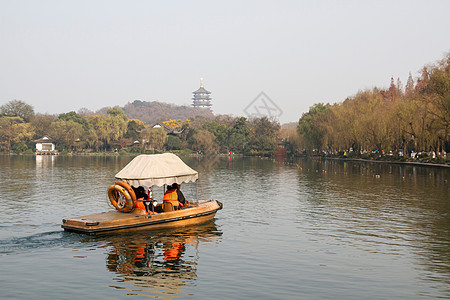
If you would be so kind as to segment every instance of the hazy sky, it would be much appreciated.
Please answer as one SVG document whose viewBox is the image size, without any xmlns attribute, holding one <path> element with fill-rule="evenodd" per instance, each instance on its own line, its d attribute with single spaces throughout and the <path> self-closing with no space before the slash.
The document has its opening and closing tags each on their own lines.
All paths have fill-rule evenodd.
<svg viewBox="0 0 450 300">
<path fill-rule="evenodd" d="M 0 106 L 15 98 L 33 105 L 36 112 L 59 113 L 86 108 L 94 111 L 106 106 L 122 106 L 137 99 L 145 101 L 162 101 L 180 105 L 192 103 L 192 92 L 198 88 L 203 76 L 205 88 L 212 92 L 213 112 L 221 114 L 245 115 L 245 108 L 259 103 L 253 101 L 261 92 L 265 93 L 282 112 L 279 119 L 282 123 L 295 121 L 316 102 L 339 102 L 363 89 L 389 86 L 391 76 L 399 77 L 405 85 L 409 72 L 416 77 L 420 68 L 443 58 L 450 49 L 450 0 L 434 1 L 238 1 L 79 1 L 44 1 L 0 0 Z"/>
</svg>

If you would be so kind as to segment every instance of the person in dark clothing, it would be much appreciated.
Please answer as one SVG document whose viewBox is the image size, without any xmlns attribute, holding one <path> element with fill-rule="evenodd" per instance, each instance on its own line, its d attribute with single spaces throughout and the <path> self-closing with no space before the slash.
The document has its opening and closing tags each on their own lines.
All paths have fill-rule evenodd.
<svg viewBox="0 0 450 300">
<path fill-rule="evenodd" d="M 135 193 L 136 197 L 136 199 L 142 198 L 146 199 L 144 198 L 148 195 L 145 192 L 145 190 L 143 186 L 140 186 L 136 188 L 133 185 L 132 188 Z"/>
<path fill-rule="evenodd" d="M 144 204 L 146 212 L 149 213 L 150 209 L 151 211 L 150 205 L 150 201 L 146 192 L 143 186 L 140 186 L 137 188 L 132 187 L 135 193 L 137 201 L 142 201 L 143 205 Z"/>
<path fill-rule="evenodd" d="M 144 198 L 144 200 L 147 200 L 148 199 L 148 195 L 147 195 L 143 186 L 139 186 L 136 190 L 135 192 L 136 194 L 136 198 Z"/>
<path fill-rule="evenodd" d="M 177 183 L 173 183 L 175 184 L 172 184 L 173 189 L 175 189 L 178 196 L 178 200 L 182 207 L 186 207 L 190 205 L 189 201 L 186 200 L 183 194 L 180 190 L 180 185 L 177 184 Z"/>
</svg>

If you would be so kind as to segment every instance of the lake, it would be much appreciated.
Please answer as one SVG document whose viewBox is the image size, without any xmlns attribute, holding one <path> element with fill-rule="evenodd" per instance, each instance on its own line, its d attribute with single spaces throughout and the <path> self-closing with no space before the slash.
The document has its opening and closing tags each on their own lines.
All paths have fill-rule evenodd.
<svg viewBox="0 0 450 300">
<path fill-rule="evenodd" d="M 449 185 L 450 169 L 442 168 L 331 160 L 311 160 L 301 159 L 290 161 L 255 158 L 182 158 L 188 165 L 199 172 L 198 190 L 200 199 L 217 199 L 225 205 L 213 221 L 203 225 L 156 232 L 149 231 L 93 236 L 64 232 L 60 227 L 62 219 L 110 210 L 106 190 L 114 181 L 114 175 L 130 161 L 132 157 L 0 156 L 0 179 L 3 184 L 0 200 L 3 206 L 0 216 L 0 299 L 172 299 L 309 299 L 313 298 L 352 299 L 396 298 L 413 299 L 450 298 L 450 206 Z M 188 200 L 195 200 L 196 184 L 190 183 L 181 187 Z M 162 200 L 162 187 L 154 187 L 155 198 Z"/>
</svg>

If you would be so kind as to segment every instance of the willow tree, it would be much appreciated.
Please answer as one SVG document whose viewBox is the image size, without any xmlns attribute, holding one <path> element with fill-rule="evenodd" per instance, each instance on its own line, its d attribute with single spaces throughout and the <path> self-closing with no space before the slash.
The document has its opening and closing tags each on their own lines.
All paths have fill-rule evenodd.
<svg viewBox="0 0 450 300">
<path fill-rule="evenodd" d="M 433 126 L 430 126 L 430 133 L 436 136 L 435 143 L 431 147 L 437 152 L 441 152 L 444 144 L 450 145 L 450 52 L 438 65 L 432 68 L 429 73 L 429 80 L 425 89 L 423 90 L 422 99 L 428 103 L 428 111 L 433 121 Z"/>
<path fill-rule="evenodd" d="M 299 121 L 297 129 L 299 135 L 303 136 L 306 142 L 306 149 L 310 154 L 313 149 L 317 149 L 320 153 L 324 148 L 328 148 L 329 126 L 330 114 L 331 112 L 329 104 L 325 105 L 323 103 L 319 103 L 314 105 L 310 108 L 308 113 L 303 114 Z"/>
<path fill-rule="evenodd" d="M 158 127 L 156 128 L 148 128 L 141 133 L 141 137 L 143 140 L 143 146 L 148 145 L 150 150 L 162 150 L 167 139 L 167 135 L 165 131 L 162 127 Z"/>
<path fill-rule="evenodd" d="M 406 100 L 402 101 L 398 101 L 393 104 L 390 109 L 387 116 L 387 121 L 391 128 L 391 138 L 393 142 L 393 146 L 396 151 L 402 149 L 404 153 L 408 153 L 416 149 L 417 149 L 418 137 L 415 127 L 416 122 L 414 120 L 417 115 L 417 109 L 414 104 L 412 100 L 407 98 Z"/>
<path fill-rule="evenodd" d="M 384 103 L 382 95 L 376 89 L 371 91 L 365 91 L 357 94 L 355 100 L 358 105 L 360 116 L 354 121 L 357 125 L 359 134 L 358 139 L 370 148 L 379 150 L 386 148 L 386 144 L 388 137 L 388 125 L 385 118 L 387 109 L 386 103 Z"/>
<path fill-rule="evenodd" d="M 52 123 L 50 127 L 50 131 L 51 137 L 57 141 L 58 147 L 69 150 L 75 147 L 76 141 L 80 139 L 84 135 L 84 130 L 82 125 L 72 120 L 65 121 L 60 119 Z"/>
<path fill-rule="evenodd" d="M 99 141 L 100 141 L 102 146 L 107 147 L 105 146 L 109 144 L 108 127 L 107 129 L 108 123 L 106 117 L 102 115 L 93 115 L 88 118 L 88 122 L 90 127 L 90 131 L 89 136 L 94 137 L 94 133 L 98 140 Z M 98 144 L 95 148 L 100 148 Z M 91 142 L 92 146 L 93 142 Z"/>
<path fill-rule="evenodd" d="M 127 127 L 128 119 L 122 109 L 117 107 L 107 110 L 108 115 L 106 120 L 107 126 L 107 144 L 109 144 L 113 141 L 115 142 L 119 140 L 127 131 Z"/>
<path fill-rule="evenodd" d="M 355 105 L 352 99 L 347 98 L 342 104 L 337 104 L 333 106 L 334 118 L 335 118 L 333 126 L 334 128 L 334 142 L 333 146 L 335 150 L 342 150 L 347 149 L 351 147 L 357 148 L 358 141 L 357 140 L 358 133 L 353 120 L 355 120 L 359 117 L 357 112 L 354 108 Z"/>
</svg>

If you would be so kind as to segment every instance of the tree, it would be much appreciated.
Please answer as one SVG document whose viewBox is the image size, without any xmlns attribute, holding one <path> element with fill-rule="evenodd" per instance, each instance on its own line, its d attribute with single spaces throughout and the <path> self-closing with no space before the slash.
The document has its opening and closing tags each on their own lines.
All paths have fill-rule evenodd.
<svg viewBox="0 0 450 300">
<path fill-rule="evenodd" d="M 124 115 L 113 114 L 109 114 L 106 120 L 107 124 L 106 133 L 107 131 L 107 141 L 106 139 L 107 144 L 109 144 L 113 141 L 117 141 L 126 133 L 127 127 L 127 120 L 123 117 Z"/>
<path fill-rule="evenodd" d="M 106 117 L 102 115 L 93 115 L 88 118 L 88 122 L 90 127 L 88 134 L 90 142 L 89 144 L 95 148 L 99 150 L 102 146 L 106 146 L 108 143 L 108 133 L 107 126 L 108 126 Z M 95 143 L 93 140 L 95 135 L 97 140 Z"/>
<path fill-rule="evenodd" d="M 106 144 L 110 146 L 112 142 L 116 143 L 127 131 L 127 125 L 128 119 L 126 115 L 122 109 L 118 107 L 114 107 L 107 110 L 106 126 Z"/>
<path fill-rule="evenodd" d="M 410 72 L 407 81 L 407 83 L 405 89 L 405 96 L 408 97 L 412 97 L 414 92 L 414 81 Z"/>
<path fill-rule="evenodd" d="M 417 148 L 417 133 L 414 128 L 413 123 L 416 116 L 418 112 L 416 112 L 415 107 L 411 99 L 406 98 L 406 101 L 399 101 L 392 106 L 389 112 L 388 117 L 388 123 L 392 127 L 393 135 L 393 139 L 397 144 L 397 149 L 402 149 L 404 154 L 409 153 Z"/>
<path fill-rule="evenodd" d="M 326 122 L 327 116 L 330 112 L 330 105 L 325 105 L 321 103 L 313 105 L 314 106 L 310 107 L 309 112 L 305 114 L 300 118 L 299 123 L 297 129 L 299 134 L 303 136 L 306 142 L 306 149 L 311 153 L 313 149 L 317 149 L 320 153 L 327 144 L 327 129 Z"/>
<path fill-rule="evenodd" d="M 10 151 L 12 144 L 19 142 L 25 142 L 33 137 L 34 132 L 30 123 L 24 123 L 22 117 L 9 117 L 3 116 L 5 117 L 0 117 L 0 146 L 1 150 L 6 151 Z"/>
<path fill-rule="evenodd" d="M 388 92 L 388 99 L 391 101 L 395 101 L 397 99 L 398 95 L 397 87 L 394 82 L 394 78 L 392 77 L 391 76 L 391 81 L 390 86 Z"/>
<path fill-rule="evenodd" d="M 422 101 L 428 103 L 427 107 L 432 123 L 428 128 L 430 135 L 435 136 L 435 141 L 431 146 L 435 152 L 440 152 L 445 143 L 450 146 L 450 52 L 438 65 L 428 69 L 428 81 L 426 87 L 422 89 L 421 97 Z"/>
<path fill-rule="evenodd" d="M 267 136 L 271 138 L 274 138 L 277 134 L 280 128 L 280 126 L 278 122 L 274 121 L 270 121 L 268 117 L 265 116 L 260 118 L 255 118 L 250 121 L 249 124 L 254 134 L 258 136 L 263 136 L 261 135 Z"/>
<path fill-rule="evenodd" d="M 124 120 L 122 121 L 127 121 L 128 119 L 128 118 L 124 111 L 119 107 L 115 107 L 107 110 L 107 115 L 112 116 L 119 117 Z"/>
<path fill-rule="evenodd" d="M 415 87 L 415 91 L 418 93 L 424 93 L 429 80 L 429 67 L 425 66 L 424 66 L 420 72 L 420 76 L 417 80 Z"/>
<path fill-rule="evenodd" d="M 69 150 L 73 149 L 76 145 L 76 141 L 80 139 L 84 132 L 82 125 L 72 120 L 64 121 L 66 120 L 58 120 L 53 122 L 51 126 L 51 135 L 57 142 L 58 147 L 64 150 Z"/>
<path fill-rule="evenodd" d="M 275 151 L 276 147 L 276 145 L 271 137 L 266 136 L 262 135 L 264 136 L 255 136 L 251 138 L 250 143 L 249 149 L 252 154 L 266 155 L 271 154 Z"/>
<path fill-rule="evenodd" d="M 86 146 L 90 148 L 87 150 L 92 150 L 96 151 L 100 150 L 103 145 L 103 143 L 99 138 L 96 132 L 93 128 L 89 128 L 88 132 L 84 134 L 83 139 L 85 143 Z"/>
<path fill-rule="evenodd" d="M 175 136 L 169 135 L 167 138 L 166 143 L 165 145 L 166 149 L 171 150 L 180 150 L 181 148 L 181 142 L 180 138 L 179 138 Z"/>
<path fill-rule="evenodd" d="M 400 79 L 398 76 L 397 80 L 396 91 L 397 95 L 399 98 L 403 98 L 404 96 L 403 88 L 403 84 L 402 84 Z"/>
<path fill-rule="evenodd" d="M 358 145 L 358 139 L 359 133 L 356 125 L 354 121 L 359 118 L 359 113 L 355 101 L 351 98 L 347 98 L 343 103 L 334 105 L 333 110 L 334 119 L 332 125 L 333 126 L 334 142 L 331 150 L 340 151 L 352 147 L 356 148 L 363 145 Z M 305 141 L 303 142 L 306 144 L 308 143 Z"/>
<path fill-rule="evenodd" d="M 230 132 L 228 141 L 228 145 L 229 149 L 235 152 L 240 153 L 244 153 L 248 152 L 249 148 L 250 134 L 250 129 L 248 125 L 247 119 L 244 117 L 238 117 L 234 122 L 233 126 L 230 130 Z"/>
<path fill-rule="evenodd" d="M 149 144 L 150 150 L 162 150 L 165 143 L 166 143 L 167 135 L 165 131 L 162 127 L 157 127 L 159 128 L 149 128 L 146 130 L 142 132 L 142 137 L 145 141 L 144 145 L 145 144 Z"/>
<path fill-rule="evenodd" d="M 82 117 L 86 119 L 91 116 L 94 115 L 94 112 L 84 107 L 82 108 L 80 108 L 77 113 Z"/>
<path fill-rule="evenodd" d="M 51 134 L 50 133 L 50 129 L 52 122 L 53 122 L 58 118 L 54 115 L 46 114 L 41 114 L 37 113 L 31 121 L 31 125 L 33 126 L 35 133 L 35 134 L 34 138 L 39 139 L 37 138 L 42 138 L 43 136 Z"/>
<path fill-rule="evenodd" d="M 257 154 L 261 154 L 265 155 L 267 154 L 271 154 L 275 151 L 276 147 L 276 137 L 279 132 L 280 127 L 279 123 L 275 121 L 270 121 L 265 115 L 264 117 L 251 119 L 249 123 L 252 132 L 250 142 L 250 152 Z"/>
<path fill-rule="evenodd" d="M 220 150 L 220 152 L 227 152 L 228 150 L 228 144 L 230 132 L 230 128 L 229 128 L 224 124 L 217 120 L 216 120 L 209 122 L 205 122 L 202 127 L 203 129 L 207 130 L 215 136 L 215 141 L 218 146 L 219 146 Z"/>
<path fill-rule="evenodd" d="M 18 117 L 22 118 L 23 121 L 28 122 L 31 120 L 34 115 L 34 110 L 32 106 L 20 100 L 13 100 L 2 106 L 0 108 L 0 115 L 10 117 Z"/>
<path fill-rule="evenodd" d="M 133 140 L 133 141 L 138 140 L 140 133 L 145 127 L 143 122 L 137 119 L 129 119 L 127 123 L 127 129 L 125 135 L 126 138 L 129 138 Z"/>
<path fill-rule="evenodd" d="M 117 143 L 121 137 L 123 137 L 127 130 L 127 122 L 128 120 L 126 116 L 120 108 L 113 108 L 108 110 L 108 116 L 98 115 L 90 116 L 87 121 L 89 125 L 89 129 L 88 134 L 90 140 L 88 144 L 95 148 L 99 148 L 102 146 L 106 149 L 111 147 L 111 143 Z M 100 142 L 94 143 L 92 139 L 94 136 L 94 132 Z"/>
<path fill-rule="evenodd" d="M 18 142 L 13 144 L 12 149 L 14 152 L 18 153 L 22 153 L 29 149 L 26 143 L 22 141 L 20 141 Z"/>
<path fill-rule="evenodd" d="M 218 147 L 216 143 L 215 142 L 215 137 L 212 133 L 207 130 L 203 129 L 202 129 L 195 133 L 196 134 L 192 137 L 193 141 L 193 146 L 194 150 L 201 151 L 202 153 L 209 154 L 217 153 L 218 151 Z"/>
<path fill-rule="evenodd" d="M 60 114 L 58 117 L 59 121 L 60 120 L 68 121 L 71 120 L 82 125 L 83 129 L 86 131 L 88 131 L 89 127 L 87 120 L 74 111 L 70 111 L 72 112 L 64 113 Z"/>
<path fill-rule="evenodd" d="M 391 101 L 384 102 L 381 93 L 376 90 L 366 91 L 358 93 L 355 97 L 355 101 L 357 105 L 359 114 L 358 118 L 354 121 L 358 133 L 357 138 L 358 145 L 363 145 L 372 150 L 374 149 L 383 150 L 383 142 L 386 142 L 387 136 L 387 130 L 386 132 L 387 125 L 385 121 L 385 113 L 384 108 L 391 104 Z"/>
</svg>

